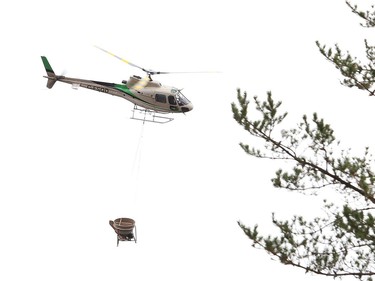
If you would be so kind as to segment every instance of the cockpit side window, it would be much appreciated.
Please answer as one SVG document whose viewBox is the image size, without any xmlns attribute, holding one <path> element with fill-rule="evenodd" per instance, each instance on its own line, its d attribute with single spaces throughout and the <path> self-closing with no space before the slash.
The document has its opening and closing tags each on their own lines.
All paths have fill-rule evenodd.
<svg viewBox="0 0 375 281">
<path fill-rule="evenodd" d="M 155 94 L 155 100 L 158 102 L 162 103 L 166 103 L 166 96 L 162 94 Z"/>
<path fill-rule="evenodd" d="M 168 98 L 168 100 L 169 104 L 174 105 L 178 104 L 176 102 L 176 101 L 175 97 L 173 95 L 169 95 Z"/>
</svg>

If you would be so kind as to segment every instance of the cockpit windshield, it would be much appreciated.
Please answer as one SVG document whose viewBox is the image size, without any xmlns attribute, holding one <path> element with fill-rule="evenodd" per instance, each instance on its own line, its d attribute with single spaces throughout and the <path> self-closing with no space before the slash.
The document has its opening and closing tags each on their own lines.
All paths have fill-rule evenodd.
<svg viewBox="0 0 375 281">
<path fill-rule="evenodd" d="M 171 91 L 171 93 L 175 94 L 175 97 L 177 102 L 179 106 L 183 106 L 188 104 L 191 102 L 180 92 L 182 91 L 176 88 L 172 88 Z"/>
<path fill-rule="evenodd" d="M 179 106 L 181 106 L 189 104 L 190 102 L 179 90 L 178 93 L 176 95 L 176 99 Z"/>
</svg>

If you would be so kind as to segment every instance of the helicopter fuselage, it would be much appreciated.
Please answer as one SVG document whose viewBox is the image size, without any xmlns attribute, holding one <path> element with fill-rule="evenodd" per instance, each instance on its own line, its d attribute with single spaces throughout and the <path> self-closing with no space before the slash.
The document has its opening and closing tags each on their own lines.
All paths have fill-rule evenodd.
<svg viewBox="0 0 375 281">
<path fill-rule="evenodd" d="M 143 108 L 157 112 L 164 113 L 183 113 L 193 110 L 193 105 L 176 87 L 165 86 L 156 81 L 148 81 L 146 85 L 140 90 L 136 90 L 130 87 L 138 82 L 142 78 L 135 76 L 130 77 L 129 81 L 124 81 L 120 84 L 74 78 L 59 76 L 52 77 L 48 76 L 46 78 L 64 83 L 71 84 L 74 90 L 80 87 L 116 96 L 121 97 Z"/>
</svg>

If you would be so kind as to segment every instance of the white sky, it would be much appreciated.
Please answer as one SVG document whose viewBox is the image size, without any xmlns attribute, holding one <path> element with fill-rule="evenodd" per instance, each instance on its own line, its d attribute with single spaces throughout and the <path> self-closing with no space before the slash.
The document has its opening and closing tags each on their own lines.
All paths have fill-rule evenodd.
<svg viewBox="0 0 375 281">
<path fill-rule="evenodd" d="M 339 74 L 318 52 L 315 39 L 332 46 L 337 41 L 344 50 L 363 51 L 363 39 L 370 36 L 371 30 L 363 29 L 342 0 L 184 1 L 54 1 L 4 1 L 1 8 L 2 43 L 0 52 L 2 87 L 0 98 L 0 166 L 1 170 L 0 185 L 0 280 L 8 280 L 188 280 L 327 280 L 272 261 L 264 252 L 252 248 L 250 242 L 237 225 L 238 219 L 249 225 L 260 224 L 266 233 L 274 230 L 270 224 L 272 210 L 287 218 L 294 214 L 313 214 L 319 211 L 319 201 L 273 189 L 270 182 L 276 168 L 284 165 L 247 157 L 238 146 L 239 141 L 252 142 L 232 118 L 230 103 L 236 99 L 236 88 L 240 87 L 251 95 L 265 96 L 266 91 L 271 90 L 275 98 L 283 100 L 283 109 L 289 112 L 288 124 L 296 124 L 304 113 L 317 112 L 333 125 L 337 136 L 346 145 L 362 151 L 362 147 L 372 144 L 368 127 L 374 100 L 358 90 L 343 88 L 339 83 Z M 40 56 L 47 56 L 56 73 L 67 72 L 66 76 L 119 83 L 133 74 L 144 74 L 94 48 L 94 43 L 144 67 L 164 71 L 185 71 L 218 70 L 221 74 L 176 75 L 155 77 L 164 84 L 184 88 L 183 92 L 194 104 L 194 110 L 186 115 L 175 115 L 174 122 L 164 125 L 142 123 L 130 119 L 132 104 L 116 97 L 82 89 L 75 91 L 65 84 L 56 84 L 52 90 L 45 89 L 45 73 Z M 117 249 L 115 235 L 108 224 L 108 220 L 126 216 L 136 219 L 139 240 L 137 244 L 123 242 Z"/>
</svg>

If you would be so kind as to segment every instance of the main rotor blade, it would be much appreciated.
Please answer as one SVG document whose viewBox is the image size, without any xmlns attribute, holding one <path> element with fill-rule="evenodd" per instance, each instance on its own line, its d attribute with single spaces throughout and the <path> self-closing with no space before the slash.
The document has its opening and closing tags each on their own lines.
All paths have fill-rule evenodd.
<svg viewBox="0 0 375 281">
<path fill-rule="evenodd" d="M 113 56 L 118 59 L 132 66 L 140 69 L 148 73 L 149 73 L 149 71 L 143 68 L 128 61 L 108 51 L 98 46 L 95 45 L 93 46 L 100 50 L 108 54 Z"/>
<path fill-rule="evenodd" d="M 152 71 L 152 74 L 186 74 L 203 73 L 222 73 L 219 71 L 190 71 L 174 72 L 166 72 Z"/>
<path fill-rule="evenodd" d="M 197 71 L 185 72 L 187 71 L 181 72 L 173 72 L 155 71 L 150 69 L 146 69 L 142 67 L 132 63 L 110 52 L 96 45 L 94 45 L 94 47 L 126 63 L 132 66 L 140 69 L 147 73 L 149 76 L 159 74 L 178 74 L 197 73 L 221 73 L 217 71 Z"/>
</svg>

